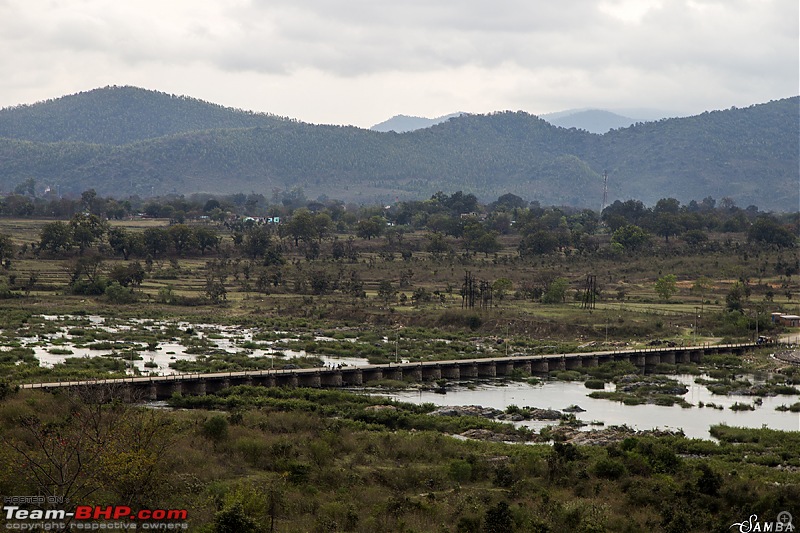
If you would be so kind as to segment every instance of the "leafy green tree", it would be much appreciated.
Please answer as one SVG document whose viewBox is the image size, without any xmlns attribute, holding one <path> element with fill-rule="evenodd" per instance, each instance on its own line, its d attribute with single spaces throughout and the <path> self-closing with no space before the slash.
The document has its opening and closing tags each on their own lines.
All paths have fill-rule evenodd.
<svg viewBox="0 0 800 533">
<path fill-rule="evenodd" d="M 432 255 L 437 256 L 448 252 L 451 250 L 450 246 L 447 242 L 444 235 L 437 232 L 427 234 L 428 243 L 426 248 Z"/>
<path fill-rule="evenodd" d="M 15 249 L 13 242 L 10 235 L 4 234 L 0 234 L 0 262 L 4 262 L 11 259 L 13 257 Z"/>
<path fill-rule="evenodd" d="M 328 213 L 322 212 L 314 215 L 313 220 L 314 233 L 319 242 L 320 242 L 329 237 L 334 227 L 333 221 Z"/>
<path fill-rule="evenodd" d="M 793 248 L 796 244 L 798 237 L 785 227 L 772 218 L 767 216 L 759 216 L 748 230 L 747 234 L 748 242 L 755 242 L 774 245 L 783 248 Z"/>
<path fill-rule="evenodd" d="M 507 193 L 502 195 L 501 195 L 493 205 L 494 209 L 501 209 L 508 210 L 521 209 L 525 207 L 527 203 L 523 198 L 511 193 Z"/>
<path fill-rule="evenodd" d="M 75 294 L 85 294 L 90 295 L 103 294 L 105 290 L 106 282 L 101 276 L 103 269 L 103 257 L 98 254 L 86 254 L 88 255 L 78 257 L 72 264 L 65 268 L 70 278 L 70 290 Z"/>
<path fill-rule="evenodd" d="M 227 300 L 227 290 L 225 286 L 225 282 L 227 278 L 227 269 L 226 262 L 222 261 L 210 261 L 206 263 L 205 276 L 206 280 L 205 291 L 207 297 L 214 303 L 218 303 L 223 300 Z"/>
<path fill-rule="evenodd" d="M 28 178 L 15 186 L 14 190 L 14 194 L 17 195 L 35 197 L 36 195 L 35 184 L 36 186 L 36 180 L 33 178 Z"/>
<path fill-rule="evenodd" d="M 548 286 L 542 297 L 542 302 L 546 304 L 550 304 L 563 303 L 566 299 L 566 294 L 569 287 L 569 283 L 567 279 L 560 277 L 552 281 Z"/>
<path fill-rule="evenodd" d="M 175 224 L 168 229 L 167 231 L 175 251 L 179 255 L 184 255 L 185 252 L 195 247 L 196 247 L 196 233 L 190 227 L 185 224 Z"/>
<path fill-rule="evenodd" d="M 109 272 L 108 277 L 111 281 L 116 282 L 123 287 L 138 286 L 143 282 L 145 275 L 144 269 L 138 261 L 136 261 L 131 263 L 123 265 L 115 265 Z"/>
<path fill-rule="evenodd" d="M 677 277 L 673 274 L 669 274 L 661 277 L 655 282 L 655 291 L 662 300 L 667 301 L 677 292 Z"/>
<path fill-rule="evenodd" d="M 242 245 L 242 249 L 245 254 L 253 259 L 264 256 L 270 248 L 272 241 L 271 231 L 265 226 L 254 226 L 248 230 L 244 237 Z"/>
<path fill-rule="evenodd" d="M 386 220 L 382 217 L 376 215 L 367 219 L 363 219 L 358 222 L 357 229 L 357 235 L 362 238 L 369 240 L 374 237 L 379 237 L 383 232 L 386 226 Z"/>
<path fill-rule="evenodd" d="M 496 279 L 492 285 L 493 295 L 500 300 L 504 298 L 506 293 L 511 291 L 513 288 L 513 284 L 511 280 L 503 277 L 503 278 Z"/>
<path fill-rule="evenodd" d="M 381 280 L 378 287 L 377 294 L 378 298 L 382 300 L 387 304 L 394 299 L 397 292 L 392 285 L 391 281 L 387 280 Z"/>
<path fill-rule="evenodd" d="M 612 243 L 616 243 L 620 245 L 626 250 L 633 251 L 641 249 L 649 242 L 650 237 L 645 230 L 638 226 L 629 224 L 620 228 L 614 232 L 611 239 Z"/>
<path fill-rule="evenodd" d="M 742 282 L 737 281 L 729 290 L 725 297 L 726 307 L 729 311 L 742 311 L 745 301 L 748 296 L 748 289 Z"/>
<path fill-rule="evenodd" d="M 6 214 L 17 217 L 24 217 L 31 216 L 35 210 L 35 206 L 27 196 L 12 195 L 4 199 L 2 207 L 3 207 L 3 213 Z"/>
<path fill-rule="evenodd" d="M 558 248 L 558 239 L 552 231 L 542 230 L 538 230 L 531 234 L 524 235 L 520 243 L 518 249 L 520 255 L 524 257 L 529 256 L 550 254 Z"/>
<path fill-rule="evenodd" d="M 672 236 L 678 235 L 683 229 L 679 221 L 679 217 L 675 214 L 669 213 L 660 213 L 655 216 L 653 222 L 654 230 L 657 235 L 664 237 L 665 242 L 669 242 L 669 238 Z"/>
<path fill-rule="evenodd" d="M 169 251 L 171 240 L 167 231 L 162 228 L 147 228 L 143 233 L 143 244 L 146 252 L 154 258 L 161 257 L 165 255 Z"/>
<path fill-rule="evenodd" d="M 73 243 L 72 237 L 73 233 L 69 226 L 63 222 L 59 221 L 47 223 L 43 226 L 40 232 L 40 237 L 38 246 L 40 250 L 48 251 L 54 254 L 67 251 L 72 247 Z"/>
<path fill-rule="evenodd" d="M 96 215 L 92 214 L 79 213 L 74 215 L 70 221 L 70 225 L 72 232 L 72 240 L 79 246 L 81 254 L 87 248 L 91 246 L 105 235 L 107 224 Z"/>
<path fill-rule="evenodd" d="M 309 274 L 309 285 L 313 294 L 320 295 L 328 294 L 333 289 L 332 285 L 332 281 L 328 273 L 324 270 L 312 270 Z"/>
<path fill-rule="evenodd" d="M 107 286 L 106 286 L 104 294 L 108 301 L 113 304 L 125 304 L 134 303 L 137 299 L 136 295 L 130 288 L 122 286 L 119 282 L 113 281 Z"/>
<path fill-rule="evenodd" d="M 122 255 L 125 260 L 129 259 L 131 255 L 138 254 L 142 252 L 144 248 L 143 240 L 141 234 L 130 232 L 124 228 L 114 227 L 109 229 L 107 237 L 109 245 L 116 255 Z"/>
<path fill-rule="evenodd" d="M 294 241 L 295 246 L 299 246 L 299 241 L 310 242 L 316 238 L 316 230 L 313 216 L 309 210 L 305 208 L 301 208 L 294 211 L 287 225 L 287 231 Z"/>
<path fill-rule="evenodd" d="M 700 296 L 703 301 L 707 293 L 711 290 L 713 286 L 711 280 L 704 276 L 700 276 L 695 282 L 692 287 L 692 292 Z"/>
<path fill-rule="evenodd" d="M 682 234 L 681 238 L 690 246 L 694 248 L 702 245 L 708 241 L 708 235 L 703 230 L 699 229 L 693 229 L 689 230 Z"/>
<path fill-rule="evenodd" d="M 216 232 L 212 229 L 204 226 L 193 227 L 194 233 L 194 237 L 197 247 L 203 256 L 207 251 L 216 249 L 219 247 L 220 239 Z"/>
</svg>

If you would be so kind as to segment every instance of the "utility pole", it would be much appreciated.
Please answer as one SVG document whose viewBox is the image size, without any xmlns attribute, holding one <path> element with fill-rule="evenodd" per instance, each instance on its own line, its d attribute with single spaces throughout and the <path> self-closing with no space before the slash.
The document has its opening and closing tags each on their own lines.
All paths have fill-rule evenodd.
<svg viewBox="0 0 800 533">
<path fill-rule="evenodd" d="M 758 338 L 759 336 L 758 334 L 759 310 L 757 306 L 755 312 L 756 313 L 755 326 L 755 342 L 758 342 Z"/>
</svg>

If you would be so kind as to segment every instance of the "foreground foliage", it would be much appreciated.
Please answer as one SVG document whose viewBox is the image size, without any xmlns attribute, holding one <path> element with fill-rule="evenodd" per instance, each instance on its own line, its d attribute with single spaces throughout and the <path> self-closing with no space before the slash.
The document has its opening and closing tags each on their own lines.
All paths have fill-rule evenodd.
<svg viewBox="0 0 800 533">
<path fill-rule="evenodd" d="M 10 393 L 0 404 L 0 493 L 68 495 L 74 503 L 159 508 L 188 508 L 192 531 L 429 531 L 727 531 L 730 525 L 754 514 L 770 518 L 800 502 L 799 441 L 797 435 L 773 431 L 714 428 L 720 443 L 673 437 L 633 437 L 606 447 L 577 447 L 570 444 L 520 445 L 458 440 L 448 436 L 478 422 L 425 416 L 426 406 L 417 407 L 336 391 L 240 388 L 225 391 L 217 397 L 173 399 L 176 406 L 213 408 L 171 411 L 153 410 L 114 401 L 115 390 L 106 390 L 102 395 Z"/>
</svg>

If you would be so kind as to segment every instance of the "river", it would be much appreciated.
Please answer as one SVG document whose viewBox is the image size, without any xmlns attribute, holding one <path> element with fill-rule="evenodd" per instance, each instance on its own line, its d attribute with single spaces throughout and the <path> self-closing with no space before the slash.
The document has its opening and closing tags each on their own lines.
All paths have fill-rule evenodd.
<svg viewBox="0 0 800 533">
<path fill-rule="evenodd" d="M 576 417 L 588 424 L 592 422 L 603 422 L 606 426 L 623 424 L 639 430 L 662 429 L 680 429 L 690 438 L 710 439 L 709 429 L 711 425 L 724 424 L 732 426 L 756 428 L 765 427 L 778 430 L 800 431 L 800 413 L 775 411 L 776 406 L 790 405 L 800 400 L 799 395 L 763 397 L 763 403 L 753 411 L 731 411 L 730 406 L 737 402 L 750 404 L 757 398 L 749 396 L 738 396 L 712 395 L 705 386 L 695 383 L 695 376 L 681 375 L 674 377 L 690 389 L 683 398 L 695 407 L 683 408 L 677 405 L 670 407 L 645 404 L 631 406 L 608 400 L 589 398 L 590 390 L 581 382 L 547 381 L 539 385 L 531 385 L 525 382 L 481 382 L 478 386 L 457 384 L 448 387 L 445 395 L 428 390 L 400 391 L 382 395 L 401 401 L 418 404 L 432 403 L 438 406 L 454 406 L 477 405 L 504 410 L 509 406 L 547 408 L 562 410 L 572 405 L 579 405 L 586 412 L 576 413 Z M 554 422 L 526 421 L 518 423 L 537 430 Z M 716 404 L 725 408 L 721 410 L 708 407 L 698 408 L 699 402 Z M 606 385 L 607 392 L 615 390 L 614 385 Z M 591 430 L 596 426 L 587 425 L 584 429 Z"/>
</svg>

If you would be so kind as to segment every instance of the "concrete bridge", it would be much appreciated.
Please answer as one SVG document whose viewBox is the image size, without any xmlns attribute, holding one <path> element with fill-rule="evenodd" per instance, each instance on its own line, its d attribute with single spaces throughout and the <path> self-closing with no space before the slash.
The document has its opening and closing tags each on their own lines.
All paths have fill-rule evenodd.
<svg viewBox="0 0 800 533">
<path fill-rule="evenodd" d="M 515 355 L 503 357 L 422 362 L 395 363 L 337 368 L 284 369 L 200 374 L 185 374 L 113 379 L 25 384 L 20 388 L 53 390 L 66 387 L 86 388 L 103 386 L 118 390 L 126 398 L 134 401 L 165 400 L 176 394 L 189 395 L 202 395 L 214 393 L 228 387 L 243 385 L 275 387 L 357 387 L 382 379 L 417 381 L 454 380 L 522 376 L 543 376 L 552 371 L 575 370 L 586 367 L 594 367 L 607 362 L 629 362 L 646 371 L 651 370 L 660 364 L 684 364 L 701 362 L 705 354 L 729 354 L 740 355 L 757 346 L 756 344 L 728 344 L 684 347 L 650 348 L 629 350 L 539 355 Z"/>
</svg>

